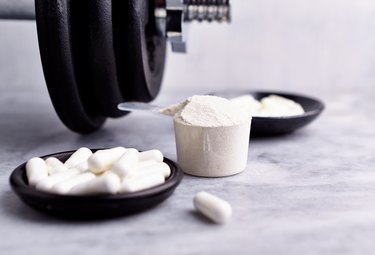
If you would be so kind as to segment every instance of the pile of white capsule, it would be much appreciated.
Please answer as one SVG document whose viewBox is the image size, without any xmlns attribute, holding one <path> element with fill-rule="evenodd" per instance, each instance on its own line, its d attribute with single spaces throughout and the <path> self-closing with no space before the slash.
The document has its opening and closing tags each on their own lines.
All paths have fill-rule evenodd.
<svg viewBox="0 0 375 255">
<path fill-rule="evenodd" d="M 26 164 L 26 174 L 28 179 L 29 185 L 34 187 L 38 190 L 64 195 L 95 195 L 106 194 L 129 193 L 144 190 L 164 183 L 171 173 L 170 167 L 163 162 L 164 158 L 163 154 L 158 150 L 151 150 L 140 152 L 133 148 L 116 147 L 111 149 L 99 150 L 94 153 L 88 148 L 82 147 L 73 153 L 64 163 L 55 157 L 50 157 L 46 159 L 35 157 L 29 160 Z M 230 204 L 224 200 L 207 192 L 202 191 L 196 194 L 193 200 L 194 208 L 215 223 L 222 224 L 227 222 L 231 217 L 232 213 L 232 209 Z"/>
<path fill-rule="evenodd" d="M 29 184 L 39 190 L 57 194 L 70 195 L 94 195 L 105 194 L 128 193 L 144 190 L 164 183 L 171 173 L 170 167 L 163 162 L 164 158 L 162 153 L 158 150 L 151 150 L 140 152 L 133 148 L 116 147 L 111 149 L 99 150 L 94 153 L 88 148 L 82 147 L 73 153 L 64 163 L 54 157 L 44 159 L 36 157 L 29 160 L 26 164 L 26 172 Z"/>
</svg>

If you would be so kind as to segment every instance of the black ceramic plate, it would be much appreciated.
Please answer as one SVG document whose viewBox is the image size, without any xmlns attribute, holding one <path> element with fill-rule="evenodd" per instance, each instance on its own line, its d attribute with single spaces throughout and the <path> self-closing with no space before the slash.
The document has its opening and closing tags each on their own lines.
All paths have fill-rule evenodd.
<svg viewBox="0 0 375 255">
<path fill-rule="evenodd" d="M 171 160 L 164 158 L 164 162 L 170 166 L 171 170 L 171 174 L 164 184 L 142 191 L 126 194 L 88 196 L 81 196 L 61 195 L 49 193 L 37 190 L 29 185 L 26 176 L 25 163 L 17 167 L 12 173 L 10 177 L 10 184 L 13 190 L 20 198 L 24 202 L 31 207 L 38 210 L 54 216 L 73 219 L 93 219 L 114 217 L 131 214 L 151 208 L 160 203 L 171 195 L 179 184 L 183 177 L 183 173 L 179 166 Z M 67 151 L 44 156 L 41 158 L 55 157 L 59 159 L 63 162 L 68 159 L 74 151 Z"/>
<path fill-rule="evenodd" d="M 252 120 L 251 134 L 257 136 L 268 136 L 284 134 L 292 132 L 296 130 L 305 126 L 317 118 L 324 109 L 324 104 L 320 100 L 306 96 L 296 94 L 279 92 L 275 91 L 223 91 L 212 94 L 226 98 L 231 98 L 243 95 L 249 94 L 253 96 L 258 100 L 264 97 L 271 95 L 277 95 L 293 100 L 301 105 L 304 109 L 305 113 L 301 115 L 281 117 L 253 117 Z"/>
</svg>

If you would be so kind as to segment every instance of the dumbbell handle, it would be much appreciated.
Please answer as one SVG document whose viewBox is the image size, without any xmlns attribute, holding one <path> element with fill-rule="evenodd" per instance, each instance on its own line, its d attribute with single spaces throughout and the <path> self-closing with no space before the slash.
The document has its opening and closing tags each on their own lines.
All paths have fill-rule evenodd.
<svg viewBox="0 0 375 255">
<path fill-rule="evenodd" d="M 221 16 L 217 15 L 210 17 L 207 13 L 208 9 L 201 8 L 204 7 L 208 4 L 217 2 L 217 6 L 220 6 L 220 8 L 228 8 L 229 4 L 229 0 L 213 0 L 209 1 L 193 0 L 184 0 L 183 3 L 185 6 L 185 21 L 198 20 L 204 19 L 211 20 L 211 19 L 224 20 L 229 19 L 229 13 L 228 9 L 222 9 L 220 14 Z M 0 19 L 30 20 L 35 20 L 35 5 L 34 0 L 0 0 Z M 156 3 L 165 2 L 162 0 L 155 0 Z M 171 2 L 176 2 L 172 0 Z M 199 16 L 203 14 L 204 16 Z"/>
<path fill-rule="evenodd" d="M 35 5 L 34 0 L 0 0 L 0 19 L 7 19 L 26 20 L 35 20 Z"/>
<path fill-rule="evenodd" d="M 190 22 L 195 20 L 200 21 L 209 21 L 228 22 L 230 19 L 230 5 L 229 0 L 154 0 L 155 6 L 155 16 L 157 19 L 158 26 L 163 35 L 168 38 L 172 45 L 172 50 L 175 52 L 186 52 L 185 41 L 183 34 L 182 27 L 184 22 Z M 0 19 L 33 20 L 35 20 L 35 0 L 0 0 Z"/>
</svg>

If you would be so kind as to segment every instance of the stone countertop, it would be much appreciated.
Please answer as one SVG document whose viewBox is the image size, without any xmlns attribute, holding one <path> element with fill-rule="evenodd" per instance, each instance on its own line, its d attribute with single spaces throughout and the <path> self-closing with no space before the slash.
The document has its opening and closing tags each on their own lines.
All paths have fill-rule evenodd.
<svg viewBox="0 0 375 255">
<path fill-rule="evenodd" d="M 66 130 L 56 117 L 45 90 L 40 89 L 22 90 L 2 87 L 0 91 L 0 248 L 1 254 L 91 254 L 193 254 L 373 254 L 375 249 L 375 123 L 372 117 L 375 107 L 375 100 L 369 95 L 342 93 L 333 98 L 323 97 L 327 104 L 325 113 L 311 125 L 292 134 L 278 137 L 251 139 L 247 169 L 241 174 L 225 178 L 201 178 L 186 176 L 173 195 L 157 207 L 143 213 L 127 217 L 91 222 L 73 222 L 56 219 L 32 210 L 21 202 L 10 189 L 8 182 L 9 175 L 16 166 L 32 157 L 85 146 L 92 147 L 110 147 L 121 145 L 143 149 L 159 148 L 169 158 L 176 160 L 172 120 L 166 117 L 143 113 L 132 114 L 124 118 L 109 121 L 101 131 L 87 136 L 80 136 Z M 214 225 L 194 212 L 192 202 L 195 193 L 202 190 L 212 192 L 227 200 L 232 204 L 234 211 L 232 220 L 227 225 Z M 156 101 L 162 104 L 179 101 L 189 94 L 165 94 Z"/>
</svg>

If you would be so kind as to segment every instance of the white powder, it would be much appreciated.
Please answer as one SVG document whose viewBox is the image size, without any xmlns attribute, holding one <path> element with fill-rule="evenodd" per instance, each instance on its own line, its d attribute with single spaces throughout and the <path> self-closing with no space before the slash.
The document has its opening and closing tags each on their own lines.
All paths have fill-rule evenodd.
<svg viewBox="0 0 375 255">
<path fill-rule="evenodd" d="M 231 102 L 245 111 L 252 116 L 261 117 L 276 117 L 293 116 L 303 114 L 304 110 L 302 106 L 296 102 L 287 98 L 275 95 L 271 95 L 263 98 L 259 101 L 255 99 L 250 95 L 244 95 L 234 98 L 230 99 Z"/>
<path fill-rule="evenodd" d="M 209 177 L 229 176 L 243 171 L 246 167 L 250 134 L 251 118 L 248 113 L 226 99 L 214 96 L 193 96 L 180 103 L 173 105 L 161 110 L 161 113 L 174 116 L 174 120 L 177 154 L 177 160 L 182 169 L 187 173 L 193 175 Z"/>
<path fill-rule="evenodd" d="M 218 127 L 238 125 L 243 123 L 249 119 L 249 115 L 227 99 L 215 96 L 201 95 L 195 95 L 178 104 L 172 105 L 161 110 L 161 113 L 168 115 L 174 116 L 175 120 L 187 125 L 191 125 L 205 127 Z"/>
<path fill-rule="evenodd" d="M 230 101 L 236 106 L 240 108 L 241 108 L 242 111 L 246 111 L 248 113 L 252 116 L 256 116 L 261 108 L 262 107 L 261 103 L 252 96 L 250 95 L 244 95 L 237 97 L 230 99 Z"/>
<path fill-rule="evenodd" d="M 171 105 L 160 110 L 159 112 L 165 115 L 171 116 L 174 117 L 176 113 L 177 113 L 183 109 L 185 105 L 189 102 L 189 98 L 184 101 L 176 104 Z"/>
</svg>

